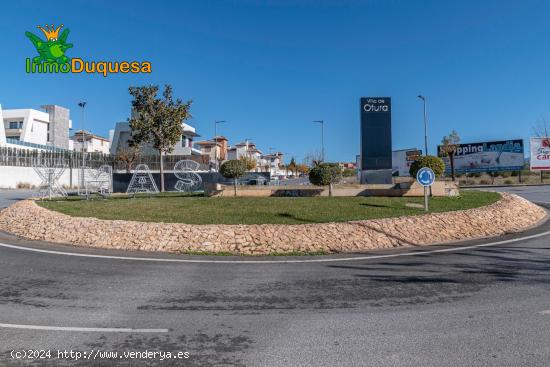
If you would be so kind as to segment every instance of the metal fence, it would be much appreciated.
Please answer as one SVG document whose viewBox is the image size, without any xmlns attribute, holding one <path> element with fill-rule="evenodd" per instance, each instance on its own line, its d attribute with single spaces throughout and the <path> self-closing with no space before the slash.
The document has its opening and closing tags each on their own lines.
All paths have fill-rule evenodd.
<svg viewBox="0 0 550 367">
<path fill-rule="evenodd" d="M 68 168 L 80 168 L 83 166 L 96 169 L 103 165 L 108 165 L 117 171 L 127 171 L 129 167 L 131 170 L 138 164 L 147 164 L 150 170 L 155 171 L 160 170 L 160 160 L 158 155 L 154 155 L 140 156 L 130 164 L 121 160 L 115 156 L 110 155 L 97 152 L 87 153 L 66 150 L 62 151 L 53 151 L 29 149 L 25 149 L 10 147 L 0 147 L 0 166 L 10 166 L 31 167 L 38 161 L 63 161 Z M 210 169 L 211 165 L 207 156 L 194 156 L 168 155 L 163 157 L 164 170 L 172 170 L 177 162 L 184 159 L 196 161 L 200 164 L 200 170 L 206 171 Z M 82 155 L 82 154 L 84 154 L 84 161 Z"/>
</svg>

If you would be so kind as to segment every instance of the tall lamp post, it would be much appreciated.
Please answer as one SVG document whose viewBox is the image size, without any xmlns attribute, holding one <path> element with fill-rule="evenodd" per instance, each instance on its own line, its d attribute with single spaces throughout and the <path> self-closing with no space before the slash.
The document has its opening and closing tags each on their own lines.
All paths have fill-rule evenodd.
<svg viewBox="0 0 550 367">
<path fill-rule="evenodd" d="M 325 161 L 325 157 L 324 140 L 324 120 L 315 120 L 312 122 L 319 123 L 320 123 L 321 127 L 321 161 L 323 162 Z"/>
<path fill-rule="evenodd" d="M 272 155 L 272 153 L 275 148 L 273 147 L 269 147 L 269 171 L 271 176 L 271 171 L 273 166 L 272 163 L 275 163 L 275 159 Z"/>
<path fill-rule="evenodd" d="M 427 132 L 427 115 L 426 104 L 426 100 L 425 96 L 420 95 L 416 96 L 423 101 L 423 105 L 424 125 L 424 130 L 425 150 L 425 154 L 426 156 L 428 155 L 428 151 Z"/>
<path fill-rule="evenodd" d="M 81 136 L 82 140 L 81 145 L 82 163 L 81 170 L 81 178 L 80 187 L 79 191 L 83 189 L 84 189 L 84 180 L 85 152 L 84 146 L 85 142 L 85 130 L 84 132 L 85 124 L 85 108 L 87 104 L 87 102 L 86 101 L 82 101 L 78 103 L 78 105 L 81 109 Z"/>
<path fill-rule="evenodd" d="M 215 132 L 214 136 L 215 150 L 215 156 L 216 168 L 219 172 L 219 162 L 218 153 L 219 151 L 217 143 L 218 142 L 217 131 L 217 125 L 221 123 L 225 123 L 227 121 L 223 120 L 217 120 L 215 121 L 214 122 Z"/>
</svg>

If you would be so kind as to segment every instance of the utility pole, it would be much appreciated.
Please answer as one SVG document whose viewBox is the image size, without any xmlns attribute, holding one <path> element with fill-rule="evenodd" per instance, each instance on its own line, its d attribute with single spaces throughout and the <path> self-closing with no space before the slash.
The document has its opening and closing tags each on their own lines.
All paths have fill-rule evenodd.
<svg viewBox="0 0 550 367">
<path fill-rule="evenodd" d="M 217 125 L 221 123 L 225 123 L 227 121 L 223 120 L 217 120 L 215 121 L 214 122 L 215 132 L 214 136 L 215 150 L 215 156 L 216 170 L 219 171 L 219 159 L 218 155 L 219 155 L 217 131 Z"/>
<path fill-rule="evenodd" d="M 321 127 L 321 161 L 323 162 L 325 161 L 325 157 L 324 140 L 324 120 L 315 120 L 312 122 L 320 123 Z"/>
<path fill-rule="evenodd" d="M 82 140 L 81 145 L 82 163 L 81 170 L 81 179 L 79 191 L 83 189 L 84 189 L 85 179 L 84 181 L 85 165 L 85 151 L 84 147 L 85 141 L 85 108 L 87 104 L 87 102 L 86 101 L 82 101 L 78 103 L 78 105 L 81 109 L 81 136 Z"/>
<path fill-rule="evenodd" d="M 423 107 L 424 123 L 424 127 L 425 153 L 426 157 L 428 155 L 428 151 L 427 132 L 427 117 L 426 100 L 425 96 L 420 95 L 416 96 L 423 101 Z"/>
</svg>

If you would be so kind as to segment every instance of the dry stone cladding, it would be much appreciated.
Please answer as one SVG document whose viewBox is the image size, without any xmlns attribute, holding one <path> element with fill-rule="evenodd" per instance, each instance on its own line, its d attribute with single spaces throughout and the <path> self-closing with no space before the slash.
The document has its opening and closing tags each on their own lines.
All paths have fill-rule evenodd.
<svg viewBox="0 0 550 367">
<path fill-rule="evenodd" d="M 382 248 L 425 245 L 460 240 L 502 235 L 506 233 L 522 231 L 542 221 L 546 215 L 545 210 L 517 195 L 503 194 L 501 200 L 486 207 L 450 212 L 393 218 L 358 221 L 292 225 L 271 224 L 253 225 L 197 225 L 170 223 L 157 223 L 117 220 L 113 221 L 69 216 L 40 207 L 32 200 L 21 201 L 0 212 L 0 229 L 30 239 L 82 246 L 130 250 L 173 252 L 203 251 L 216 252 L 229 252 L 246 255 L 260 255 L 298 251 L 309 252 L 323 251 L 335 253 L 352 252 Z"/>
</svg>

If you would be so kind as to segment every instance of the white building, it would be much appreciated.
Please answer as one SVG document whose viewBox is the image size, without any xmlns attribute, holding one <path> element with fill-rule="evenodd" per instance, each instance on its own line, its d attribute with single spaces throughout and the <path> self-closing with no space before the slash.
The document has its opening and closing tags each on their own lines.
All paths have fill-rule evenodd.
<svg viewBox="0 0 550 367">
<path fill-rule="evenodd" d="M 181 138 L 174 148 L 170 155 L 201 155 L 201 150 L 195 147 L 193 142 L 194 138 L 200 136 L 195 132 L 195 128 L 192 126 L 182 122 L 183 133 Z M 129 147 L 129 142 L 131 139 L 131 130 L 128 122 L 118 122 L 112 134 L 112 139 L 110 149 L 110 153 L 115 156 L 121 149 L 125 149 Z M 158 151 L 154 149 L 149 145 L 141 146 L 142 154 L 147 155 L 151 155 L 158 154 Z"/>
<path fill-rule="evenodd" d="M 253 142 L 247 140 L 247 141 L 236 144 L 228 149 L 228 160 L 239 159 L 244 156 L 252 159 L 256 161 L 256 167 L 253 172 L 270 172 L 272 176 L 284 175 L 284 171 L 280 169 L 280 165 L 283 164 L 283 153 L 279 152 L 264 155 L 256 146 Z"/>
<path fill-rule="evenodd" d="M 256 145 L 251 141 L 245 140 L 247 141 L 236 144 L 228 149 L 228 160 L 232 160 L 239 159 L 244 156 L 256 160 L 258 164 L 262 156 L 262 152 L 256 148 Z"/>
<path fill-rule="evenodd" d="M 72 122 L 69 117 L 71 112 L 68 109 L 54 105 L 46 105 L 41 107 L 46 111 L 31 109 L 4 109 L 0 106 L 0 141 L 0 145 L 22 148 L 55 149 L 71 149 L 69 137 L 69 130 L 72 126 Z"/>
<path fill-rule="evenodd" d="M 109 154 L 110 150 L 110 141 L 103 137 L 85 131 L 79 130 L 71 137 L 72 145 L 74 151 L 80 152 L 83 150 L 86 152 L 99 152 L 105 154 Z"/>
<path fill-rule="evenodd" d="M 283 153 L 281 152 L 276 152 L 272 154 L 264 155 L 262 158 L 265 167 L 269 167 L 269 171 L 272 177 L 273 176 L 281 176 L 285 175 L 285 170 L 284 170 L 280 168 L 281 166 L 284 162 L 283 157 Z"/>
</svg>

